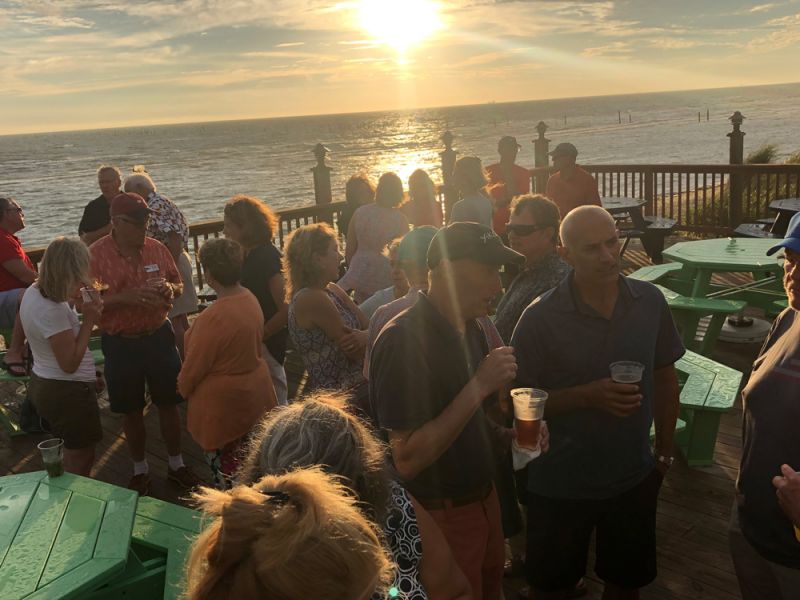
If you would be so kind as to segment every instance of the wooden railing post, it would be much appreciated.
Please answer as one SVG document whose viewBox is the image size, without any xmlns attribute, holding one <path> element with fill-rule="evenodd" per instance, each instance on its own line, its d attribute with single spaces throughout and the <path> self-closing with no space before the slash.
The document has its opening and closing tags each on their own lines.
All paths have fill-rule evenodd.
<svg viewBox="0 0 800 600">
<path fill-rule="evenodd" d="M 457 151 L 452 148 L 452 144 L 455 136 L 448 130 L 443 134 L 441 139 L 444 144 L 445 148 L 440 154 L 441 160 L 442 181 L 443 183 L 441 190 L 444 196 L 444 207 L 445 222 L 449 222 L 450 214 L 453 206 L 458 200 L 458 194 L 452 180 L 457 155 Z"/>
<path fill-rule="evenodd" d="M 329 149 L 319 142 L 312 151 L 318 163 L 312 169 L 314 185 L 315 201 L 317 205 L 332 203 L 331 177 L 330 176 L 331 168 L 325 164 L 325 159 Z"/>
<path fill-rule="evenodd" d="M 651 167 L 644 170 L 644 199 L 646 200 L 645 209 L 645 214 L 649 216 L 658 214 L 656 208 L 654 200 L 655 200 L 655 190 L 654 173 Z"/>
<path fill-rule="evenodd" d="M 544 137 L 546 131 L 548 127 L 542 120 L 535 126 L 539 137 L 533 140 L 535 153 L 535 167 L 549 167 L 549 144 L 550 140 Z M 544 193 L 547 181 L 548 172 L 541 172 L 537 174 L 533 183 L 535 187 L 535 192 L 540 193 Z"/>
<path fill-rule="evenodd" d="M 729 228 L 734 229 L 740 225 L 742 212 L 743 178 L 741 173 L 731 173 L 729 180 L 729 205 L 728 210 Z M 732 123 L 734 129 L 726 135 L 730 140 L 729 162 L 733 165 L 741 165 L 744 161 L 744 147 L 743 142 L 745 134 L 740 128 L 745 117 L 737 110 L 729 119 Z"/>
</svg>

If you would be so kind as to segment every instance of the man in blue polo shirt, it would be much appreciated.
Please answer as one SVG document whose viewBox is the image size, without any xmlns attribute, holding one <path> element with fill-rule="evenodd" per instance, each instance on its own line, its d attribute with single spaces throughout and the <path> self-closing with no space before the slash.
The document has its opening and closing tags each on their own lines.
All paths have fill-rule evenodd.
<svg viewBox="0 0 800 600">
<path fill-rule="evenodd" d="M 651 582 L 656 576 L 655 522 L 657 497 L 663 477 L 672 462 L 672 440 L 679 407 L 679 388 L 674 364 L 685 351 L 662 293 L 652 285 L 620 276 L 619 253 L 620 246 L 613 218 L 601 207 L 585 206 L 571 211 L 561 224 L 562 256 L 574 270 L 561 284 L 532 303 L 523 313 L 511 339 L 518 361 L 517 386 L 544 388 L 549 394 L 545 415 L 551 432 L 550 451 L 529 465 L 527 577 L 539 600 L 567 598 L 575 583 L 585 574 L 591 534 L 596 530 L 597 542 L 596 573 L 605 583 L 604 599 L 637 599 L 639 588 Z M 609 364 L 627 359 L 645 365 L 640 384 L 615 383 L 610 379 Z M 656 427 L 656 448 L 651 451 L 649 433 L 652 422 Z"/>
</svg>

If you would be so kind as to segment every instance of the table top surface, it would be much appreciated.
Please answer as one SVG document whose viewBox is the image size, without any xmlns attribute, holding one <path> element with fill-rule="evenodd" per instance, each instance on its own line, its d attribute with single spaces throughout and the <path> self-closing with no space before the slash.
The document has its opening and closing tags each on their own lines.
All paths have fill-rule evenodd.
<svg viewBox="0 0 800 600">
<path fill-rule="evenodd" d="M 769 208 L 774 211 L 796 212 L 800 212 L 800 198 L 788 198 L 776 200 L 770 203 Z"/>
<path fill-rule="evenodd" d="M 646 204 L 646 200 L 637 198 L 623 197 L 602 197 L 601 201 L 603 208 L 612 213 L 617 212 L 623 212 L 638 208 Z"/>
<path fill-rule="evenodd" d="M 663 254 L 665 258 L 698 268 L 722 272 L 764 272 L 780 270 L 776 256 L 767 256 L 766 251 L 777 243 L 772 239 L 728 238 L 721 238 L 684 242 L 680 242 L 664 250 Z"/>
<path fill-rule="evenodd" d="M 0 477 L 0 598 L 24 598 L 36 592 L 38 597 L 76 598 L 110 580 L 125 569 L 138 498 L 135 492 L 94 480 L 66 473 L 58 478 L 49 478 L 44 471 Z"/>
</svg>

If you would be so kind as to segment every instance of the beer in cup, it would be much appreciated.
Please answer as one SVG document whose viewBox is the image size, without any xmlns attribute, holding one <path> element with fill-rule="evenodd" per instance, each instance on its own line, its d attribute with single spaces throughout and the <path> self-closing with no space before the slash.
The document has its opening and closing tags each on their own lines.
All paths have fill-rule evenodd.
<svg viewBox="0 0 800 600">
<path fill-rule="evenodd" d="M 49 477 L 53 478 L 61 476 L 64 472 L 63 463 L 63 439 L 57 438 L 52 438 L 39 443 L 37 446 L 40 451 L 46 471 Z"/>
<path fill-rule="evenodd" d="M 516 433 L 516 442 L 519 447 L 539 452 L 541 425 L 544 414 L 545 403 L 548 396 L 547 392 L 533 388 L 516 388 L 511 391 L 514 413 L 514 425 Z"/>
<path fill-rule="evenodd" d="M 638 362 L 632 361 L 619 361 L 610 364 L 611 377 L 614 382 L 626 384 L 637 384 L 641 382 L 642 377 L 644 370 L 644 365 Z"/>
</svg>

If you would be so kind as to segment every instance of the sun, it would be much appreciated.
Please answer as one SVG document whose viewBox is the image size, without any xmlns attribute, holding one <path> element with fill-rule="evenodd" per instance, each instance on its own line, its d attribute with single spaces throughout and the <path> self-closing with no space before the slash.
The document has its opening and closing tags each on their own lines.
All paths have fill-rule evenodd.
<svg viewBox="0 0 800 600">
<path fill-rule="evenodd" d="M 360 0 L 359 7 L 359 20 L 362 28 L 373 38 L 379 42 L 392 47 L 399 53 L 403 53 L 413 46 L 423 41 L 440 29 L 442 25 L 439 15 L 438 3 L 430 0 Z"/>
</svg>

